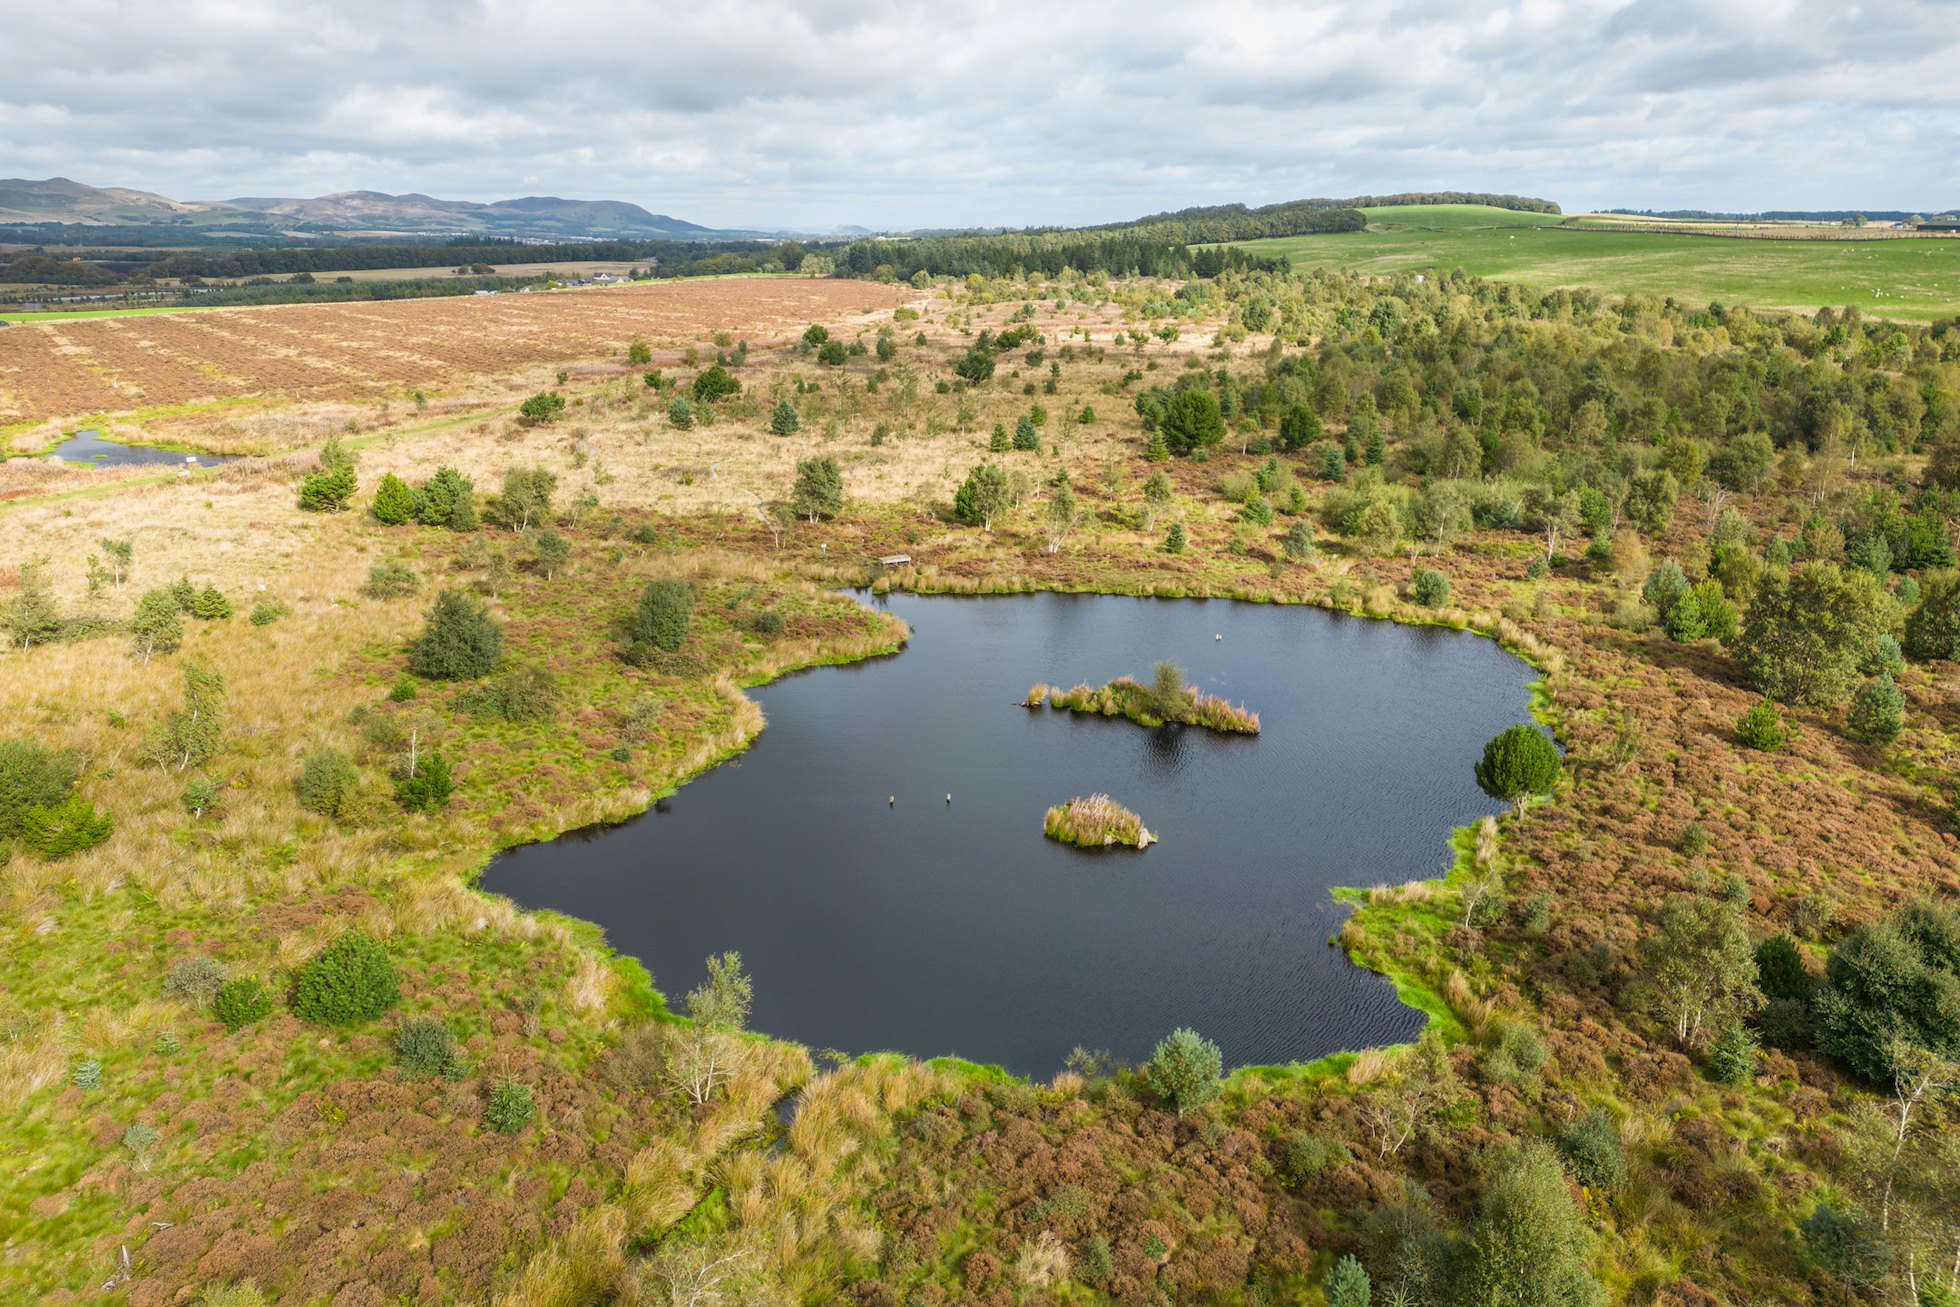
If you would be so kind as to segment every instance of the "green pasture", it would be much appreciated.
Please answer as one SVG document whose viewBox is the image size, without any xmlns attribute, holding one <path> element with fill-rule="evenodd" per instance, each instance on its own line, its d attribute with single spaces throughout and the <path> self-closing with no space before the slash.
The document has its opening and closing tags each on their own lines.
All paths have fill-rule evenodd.
<svg viewBox="0 0 1960 1307">
<path fill-rule="evenodd" d="M 1855 305 L 1868 316 L 1927 322 L 1960 314 L 1960 239 L 1791 240 L 1620 231 L 1566 223 L 1554 215 L 1519 213 L 1468 204 L 1369 209 L 1366 231 L 1278 238 L 1241 243 L 1250 251 L 1285 254 L 1297 269 L 1335 269 L 1384 274 L 1462 269 L 1472 275 L 1538 287 L 1588 288 L 1610 294 L 1644 293 L 1694 305 L 1715 302 L 1759 309 L 1812 311 L 1821 306 Z"/>
</svg>

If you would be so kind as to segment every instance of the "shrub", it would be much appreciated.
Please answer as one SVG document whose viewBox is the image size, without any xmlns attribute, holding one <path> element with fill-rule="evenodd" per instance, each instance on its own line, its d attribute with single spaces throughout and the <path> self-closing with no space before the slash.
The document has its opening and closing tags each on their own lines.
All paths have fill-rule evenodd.
<svg viewBox="0 0 1960 1307">
<path fill-rule="evenodd" d="M 770 427 L 774 435 L 787 436 L 797 432 L 801 425 L 799 416 L 794 406 L 786 398 L 779 401 L 772 413 Z"/>
<path fill-rule="evenodd" d="M 295 981 L 291 1007 L 299 1018 L 321 1025 L 344 1025 L 371 1019 L 393 1007 L 399 998 L 399 980 L 383 948 L 365 933 L 349 930 L 304 965 Z"/>
<path fill-rule="evenodd" d="M 1540 731 L 1529 725 L 1519 724 L 1508 728 L 1488 742 L 1474 771 L 1479 787 L 1493 799 L 1514 804 L 1521 819 L 1528 798 L 1550 794 L 1562 773 L 1562 761 L 1555 745 Z"/>
<path fill-rule="evenodd" d="M 1698 823 L 1690 822 L 1682 830 L 1677 846 L 1680 852 L 1689 857 L 1699 857 L 1705 854 L 1710 846 L 1710 840 L 1705 829 Z"/>
<path fill-rule="evenodd" d="M 1211 1102 L 1220 1092 L 1219 1080 L 1222 1072 L 1222 1055 L 1217 1045 L 1187 1028 L 1178 1028 L 1158 1043 L 1145 1070 L 1145 1080 L 1153 1092 L 1172 1106 L 1180 1117 Z"/>
<path fill-rule="evenodd" d="M 132 640 L 136 654 L 145 660 L 154 655 L 172 652 L 181 646 L 184 632 L 181 609 L 170 589 L 158 589 L 147 592 L 139 599 L 131 624 Z"/>
<path fill-rule="evenodd" d="M 666 414 L 669 424 L 676 430 L 688 430 L 693 427 L 695 420 L 693 407 L 685 397 L 677 394 L 670 402 Z"/>
<path fill-rule="evenodd" d="M 538 392 L 523 401 L 519 408 L 519 417 L 528 423 L 537 424 L 555 422 L 566 410 L 567 402 L 564 396 L 556 392 Z"/>
<path fill-rule="evenodd" d="M 1867 1081 L 1889 1085 L 1902 1050 L 1926 1050 L 1953 1061 L 1960 1058 L 1960 912 L 1932 904 L 1915 904 L 1862 928 L 1833 949 L 1821 984 L 1816 989 L 1812 1007 L 1817 1049 L 1841 1062 Z"/>
<path fill-rule="evenodd" d="M 252 626 L 259 627 L 267 626 L 290 614 L 290 608 L 283 604 L 269 604 L 261 601 L 255 604 L 248 617 Z"/>
<path fill-rule="evenodd" d="M 398 703 L 415 701 L 419 696 L 419 685 L 413 677 L 403 673 L 392 683 L 388 697 L 389 702 Z"/>
<path fill-rule="evenodd" d="M 1944 571 L 1924 577 L 1919 603 L 1905 619 L 1903 654 L 1917 662 L 1955 659 L 1960 656 L 1960 573 Z"/>
<path fill-rule="evenodd" d="M 163 986 L 166 995 L 200 1008 L 210 1004 L 228 979 L 227 969 L 220 963 L 208 957 L 200 956 L 175 962 L 166 975 Z"/>
<path fill-rule="evenodd" d="M 1346 1147 L 1338 1141 L 1330 1143 L 1303 1131 L 1292 1133 L 1287 1142 L 1284 1169 L 1286 1179 L 1296 1187 L 1309 1184 L 1330 1168 L 1347 1164 L 1353 1159 Z"/>
<path fill-rule="evenodd" d="M 1815 983 L 1804 961 L 1801 950 L 1789 935 L 1780 933 L 1764 939 L 1757 949 L 1756 958 L 1760 987 L 1765 995 L 1772 999 L 1785 999 L 1808 1003 Z"/>
<path fill-rule="evenodd" d="M 1766 698 L 1749 709 L 1739 720 L 1735 729 L 1735 737 L 1738 744 L 1744 747 L 1766 752 L 1779 752 L 1787 742 L 1789 731 L 1772 701 Z"/>
<path fill-rule="evenodd" d="M 849 348 L 840 340 L 826 340 L 818 349 L 817 360 L 819 364 L 832 367 L 844 365 L 850 353 Z"/>
<path fill-rule="evenodd" d="M 1495 1083 L 1516 1086 L 1525 1086 L 1536 1082 L 1548 1061 L 1548 1051 L 1537 1031 L 1523 1022 L 1507 1021 L 1499 1026 L 1496 1041 L 1484 1051 L 1479 1061 L 1479 1069 L 1485 1080 Z"/>
<path fill-rule="evenodd" d="M 381 600 L 397 598 L 413 594 L 419 587 L 419 580 L 412 568 L 402 562 L 387 562 L 373 565 L 359 591 L 366 598 Z"/>
<path fill-rule="evenodd" d="M 1649 573 L 1642 590 L 1642 601 L 1655 609 L 1663 621 L 1667 620 L 1676 606 L 1688 596 L 1690 588 L 1681 566 L 1672 560 L 1664 560 Z"/>
<path fill-rule="evenodd" d="M 1586 1187 L 1610 1193 L 1622 1187 L 1628 1178 L 1628 1164 L 1617 1127 L 1610 1113 L 1603 1109 L 1597 1109 L 1559 1130 L 1556 1143 L 1557 1151 L 1567 1170 L 1577 1182 Z"/>
<path fill-rule="evenodd" d="M 409 669 L 425 679 L 438 680 L 474 679 L 494 670 L 502 656 L 503 630 L 483 602 L 462 591 L 443 591 L 427 615 L 425 630 L 410 654 Z"/>
<path fill-rule="evenodd" d="M 226 596 L 213 585 L 207 584 L 192 601 L 190 611 L 193 616 L 202 620 L 229 620 L 233 614 L 233 606 Z"/>
<path fill-rule="evenodd" d="M 639 666 L 651 662 L 658 653 L 673 653 L 681 648 L 688 636 L 695 599 L 695 589 L 691 581 L 667 578 L 653 581 L 644 589 L 627 625 L 624 655 L 627 661 Z"/>
<path fill-rule="evenodd" d="M 548 720 L 556 715 L 561 700 L 557 679 L 545 669 L 528 665 L 514 668 L 477 690 L 458 697 L 457 707 L 475 714 L 515 723 Z"/>
<path fill-rule="evenodd" d="M 467 1073 L 457 1041 L 447 1024 L 439 1018 L 425 1017 L 409 1021 L 397 1028 L 394 1038 L 394 1051 L 397 1064 L 409 1075 L 420 1077 L 440 1076 L 452 1080 L 460 1079 Z"/>
<path fill-rule="evenodd" d="M 797 464 L 791 499 L 792 511 L 812 522 L 837 516 L 844 508 L 845 498 L 840 469 L 833 458 L 821 457 L 801 461 Z"/>
<path fill-rule="evenodd" d="M 1182 523 L 1173 523 L 1167 535 L 1165 548 L 1168 553 L 1175 554 L 1181 554 L 1186 549 L 1186 532 Z"/>
<path fill-rule="evenodd" d="M 1889 672 L 1883 672 L 1862 686 L 1854 695 L 1847 720 L 1846 733 L 1850 739 L 1875 747 L 1888 745 L 1895 741 L 1903 728 L 1905 697 L 1895 684 Z"/>
<path fill-rule="evenodd" d="M 79 796 L 72 796 L 58 804 L 30 809 L 20 825 L 20 840 L 24 847 L 50 861 L 95 847 L 108 839 L 113 831 L 113 819 Z"/>
<path fill-rule="evenodd" d="M 1746 1026 L 1738 1022 L 1726 1026 L 1709 1050 L 1708 1069 L 1711 1078 L 1721 1084 L 1732 1085 L 1746 1084 L 1755 1077 L 1758 1060 L 1758 1044 Z"/>
<path fill-rule="evenodd" d="M 223 804 L 224 782 L 210 778 L 199 778 L 188 782 L 180 795 L 180 805 L 193 820 L 200 820 L 207 812 L 216 812 Z"/>
<path fill-rule="evenodd" d="M 1328 1307 L 1370 1307 L 1372 1300 L 1372 1287 L 1370 1278 L 1360 1262 L 1353 1255 L 1343 1255 L 1328 1274 L 1324 1284 Z"/>
<path fill-rule="evenodd" d="M 721 363 L 716 363 L 696 376 L 692 386 L 693 399 L 698 403 L 708 403 L 739 394 L 742 385 Z"/>
<path fill-rule="evenodd" d="M 1317 555 L 1317 547 L 1310 524 L 1304 521 L 1296 521 L 1291 525 L 1283 542 L 1282 549 L 1288 558 L 1297 562 L 1311 561 Z"/>
<path fill-rule="evenodd" d="M 359 778 L 352 761 L 343 753 L 330 748 L 316 751 L 305 757 L 296 785 L 299 803 L 303 809 L 331 818 L 341 816 L 358 792 Z"/>
<path fill-rule="evenodd" d="M 1543 1144 L 1534 1142 L 1500 1152 L 1493 1157 L 1478 1216 L 1465 1243 L 1458 1291 L 1465 1304 L 1557 1304 L 1561 1307 L 1598 1307 L 1606 1299 L 1591 1270 L 1592 1237 L 1584 1219 L 1575 1206 L 1554 1152 Z"/>
<path fill-rule="evenodd" d="M 416 496 L 407 484 L 392 472 L 385 475 L 380 482 L 370 511 L 373 517 L 383 525 L 396 526 L 407 524 L 416 517 Z"/>
<path fill-rule="evenodd" d="M 1421 569 L 1415 575 L 1412 587 L 1412 597 L 1417 604 L 1427 607 L 1438 607 L 1447 602 L 1450 590 L 1449 581 L 1441 572 L 1433 569 Z"/>
<path fill-rule="evenodd" d="M 424 525 L 447 528 L 457 532 L 474 531 L 478 525 L 473 483 L 455 470 L 446 466 L 439 466 L 435 474 L 416 493 L 414 503 L 415 517 Z"/>
<path fill-rule="evenodd" d="M 534 1097 L 529 1087 L 516 1081 L 507 1079 L 497 1084 L 491 1093 L 485 1109 L 485 1119 L 490 1128 L 500 1134 L 515 1134 L 522 1130 L 535 1115 Z"/>
<path fill-rule="evenodd" d="M 451 764 L 440 754 L 431 753 L 421 758 L 413 775 L 403 774 L 395 779 L 395 793 L 397 801 L 405 811 L 433 814 L 445 808 L 454 791 Z"/>
<path fill-rule="evenodd" d="M 271 996 L 258 979 L 246 977 L 229 980 L 216 993 L 214 1004 L 215 1016 L 233 1033 L 271 1014 L 274 1005 Z"/>
<path fill-rule="evenodd" d="M 143 1122 L 136 1122 L 129 1126 L 122 1137 L 122 1145 L 128 1151 L 140 1157 L 147 1155 L 156 1145 L 161 1137 L 156 1129 Z"/>
<path fill-rule="evenodd" d="M 70 795 L 78 777 L 81 759 L 77 753 L 52 751 L 32 739 L 0 740 L 0 838 L 18 833 L 29 810 L 60 804 Z"/>
<path fill-rule="evenodd" d="M 319 512 L 343 510 L 358 489 L 355 454 L 344 447 L 337 436 L 328 440 L 320 453 L 318 470 L 303 478 L 299 496 L 301 510 Z"/>
<path fill-rule="evenodd" d="M 783 634 L 785 627 L 785 621 L 781 613 L 774 609 L 764 609 L 752 616 L 747 624 L 750 631 L 760 636 L 771 637 Z"/>
</svg>

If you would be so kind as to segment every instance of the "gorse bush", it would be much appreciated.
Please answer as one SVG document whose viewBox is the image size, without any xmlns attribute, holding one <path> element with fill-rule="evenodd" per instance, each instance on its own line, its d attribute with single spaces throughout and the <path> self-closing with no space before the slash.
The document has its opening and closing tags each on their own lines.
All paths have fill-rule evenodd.
<svg viewBox="0 0 1960 1307">
<path fill-rule="evenodd" d="M 395 1005 L 399 998 L 399 980 L 383 948 L 361 931 L 347 931 L 304 965 L 295 980 L 291 1002 L 294 1015 L 319 1025 L 345 1025 L 372 1019 Z"/>
<path fill-rule="evenodd" d="M 217 991 L 214 1001 L 214 1013 L 229 1031 L 235 1032 L 269 1015 L 273 1009 L 273 998 L 258 979 L 248 977 L 229 980 Z"/>
</svg>

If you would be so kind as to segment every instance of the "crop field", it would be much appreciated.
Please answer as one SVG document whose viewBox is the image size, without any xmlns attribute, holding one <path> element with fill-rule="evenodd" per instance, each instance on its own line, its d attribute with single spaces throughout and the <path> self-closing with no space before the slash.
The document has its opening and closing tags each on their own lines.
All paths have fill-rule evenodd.
<svg viewBox="0 0 1960 1307">
<path fill-rule="evenodd" d="M 757 346 L 816 321 L 838 322 L 868 308 L 890 310 L 910 292 L 866 284 L 814 279 L 716 279 L 565 292 L 343 304 L 299 305 L 14 324 L 0 333 L 0 434 L 17 436 L 42 425 L 91 416 L 274 397 L 282 401 L 403 399 L 416 390 L 439 392 L 479 378 L 508 376 L 528 368 L 622 352 L 634 340 L 665 350 L 724 328 L 747 336 Z M 46 441 L 38 437 L 8 442 L 30 449 Z"/>
<path fill-rule="evenodd" d="M 1361 233 L 1289 237 L 1243 243 L 1249 251 L 1286 255 L 1297 269 L 1334 269 L 1387 274 L 1461 268 L 1473 275 L 1543 288 L 1587 288 L 1610 294 L 1669 296 L 1686 303 L 1718 302 L 1772 310 L 1814 311 L 1817 307 L 1855 305 L 1866 315 L 1927 323 L 1960 313 L 1960 241 L 1939 238 L 1805 239 L 1742 237 L 1613 230 L 1610 223 L 1562 223 L 1557 216 L 1463 205 L 1438 205 L 1366 210 L 1371 226 Z"/>
</svg>

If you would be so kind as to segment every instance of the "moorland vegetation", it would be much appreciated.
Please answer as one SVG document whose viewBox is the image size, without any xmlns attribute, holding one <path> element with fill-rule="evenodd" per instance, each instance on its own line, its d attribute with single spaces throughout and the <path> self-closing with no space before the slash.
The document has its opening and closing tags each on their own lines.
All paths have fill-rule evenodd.
<svg viewBox="0 0 1960 1307">
<path fill-rule="evenodd" d="M 1952 1301 L 1960 1043 L 1952 664 L 1960 622 L 1960 321 L 1911 326 L 1842 308 L 1786 315 L 1436 275 L 1363 278 L 1230 261 L 1207 278 L 984 274 L 900 290 L 848 282 L 856 308 L 787 329 L 760 289 L 756 317 L 621 337 L 603 356 L 522 361 L 435 420 L 338 396 L 304 432 L 308 452 L 165 481 L 23 479 L 0 542 L 9 580 L 0 741 L 0 1138 L 23 1164 L 0 1171 L 0 1287 L 28 1301 L 432 1300 L 516 1303 L 912 1302 L 1935 1303 Z M 742 746 L 761 725 L 740 688 L 798 666 L 895 649 L 903 631 L 834 593 L 839 582 L 969 593 L 1056 589 L 1291 602 L 1484 631 L 1539 665 L 1542 724 L 1487 753 L 1477 779 L 1519 813 L 1461 830 L 1446 878 L 1359 889 L 1338 940 L 1432 1018 L 1417 1043 L 1232 1074 L 1203 1032 L 1173 1030 L 1140 1068 L 1085 1048 L 1043 1085 L 966 1064 L 804 1050 L 747 1030 L 751 986 L 731 956 L 671 1010 L 648 975 L 576 922 L 519 912 L 466 884 L 490 850 L 631 812 Z M 675 414 L 673 399 L 717 365 L 740 386 Z M 523 418 L 522 398 L 551 391 L 565 408 Z"/>
</svg>

